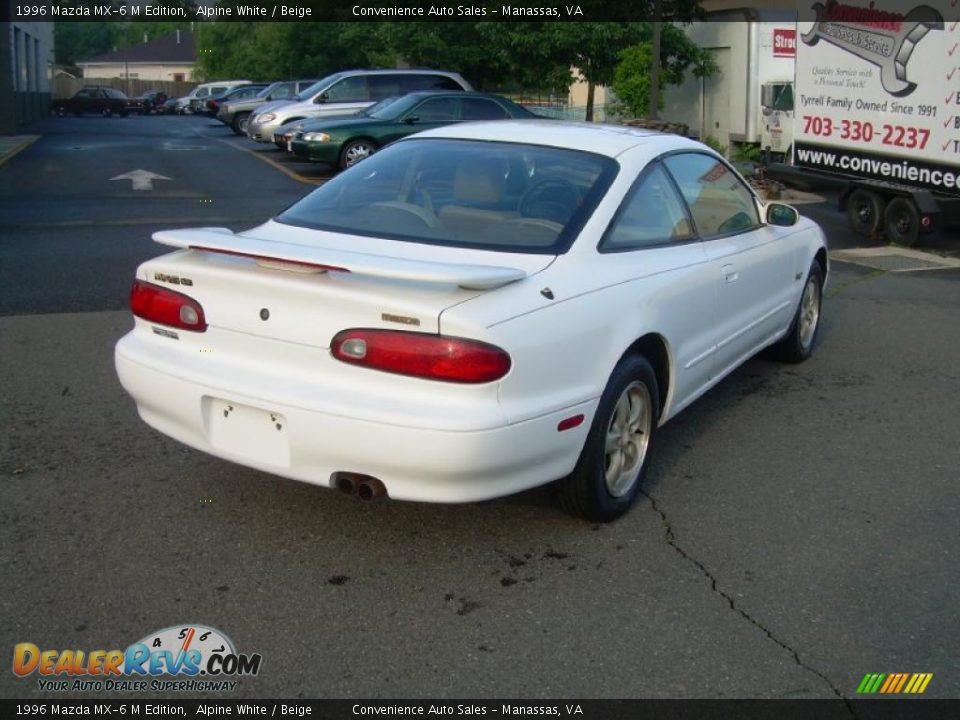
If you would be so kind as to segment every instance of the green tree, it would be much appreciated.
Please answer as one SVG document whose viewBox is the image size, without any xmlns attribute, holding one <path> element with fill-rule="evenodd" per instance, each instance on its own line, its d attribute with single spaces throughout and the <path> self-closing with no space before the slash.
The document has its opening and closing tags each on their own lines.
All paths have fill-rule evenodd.
<svg viewBox="0 0 960 720">
<path fill-rule="evenodd" d="M 72 66 L 79 62 L 113 50 L 116 46 L 119 26 L 108 22 L 79 22 L 57 21 L 54 25 L 55 59 L 57 64 L 68 66 Z"/>
<path fill-rule="evenodd" d="M 397 22 L 386 26 L 382 37 L 396 58 L 415 67 L 427 67 L 461 73 L 476 89 L 487 89 L 502 85 L 510 79 L 511 67 L 503 51 L 503 46 L 484 28 L 491 23 L 464 22 Z"/>
<path fill-rule="evenodd" d="M 198 75 L 207 78 L 240 77 L 253 80 L 272 80 L 280 78 L 319 77 L 343 69 L 387 64 L 394 55 L 385 50 L 380 26 L 375 23 L 275 23 L 230 22 L 226 23 L 205 23 L 198 28 Z"/>
<path fill-rule="evenodd" d="M 637 117 L 646 116 L 650 108 L 652 81 L 650 70 L 653 64 L 652 36 L 652 27 L 647 27 L 643 41 L 624 50 L 614 73 L 612 88 L 625 111 Z M 690 70 L 695 77 L 706 77 L 716 72 L 717 67 L 709 51 L 699 48 L 677 25 L 663 25 L 661 29 L 660 68 L 660 80 L 668 84 L 680 85 Z M 658 95 L 658 108 L 662 106 L 662 96 Z"/>
</svg>

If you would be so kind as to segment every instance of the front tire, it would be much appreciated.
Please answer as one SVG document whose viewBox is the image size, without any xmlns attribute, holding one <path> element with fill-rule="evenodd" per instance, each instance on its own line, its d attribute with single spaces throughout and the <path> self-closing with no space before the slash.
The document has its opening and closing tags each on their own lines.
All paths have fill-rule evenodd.
<svg viewBox="0 0 960 720">
<path fill-rule="evenodd" d="M 623 514 L 632 506 L 641 487 L 660 413 L 658 383 L 651 364 L 643 356 L 627 356 L 614 369 L 602 396 L 578 462 L 572 474 L 556 483 L 557 501 L 566 512 L 597 522 L 610 522 Z"/>
<path fill-rule="evenodd" d="M 874 236 L 880 228 L 884 215 L 884 202 L 879 194 L 859 187 L 851 193 L 846 203 L 849 227 L 856 233 L 866 237 Z"/>
<path fill-rule="evenodd" d="M 239 113 L 234 116 L 231 125 L 231 127 L 234 133 L 241 136 L 245 136 L 250 113 Z"/>
<path fill-rule="evenodd" d="M 806 360 L 812 355 L 819 332 L 822 306 L 823 271 L 819 263 L 815 260 L 811 266 L 798 307 L 787 335 L 773 347 L 780 360 L 792 363 L 798 363 Z"/>
<path fill-rule="evenodd" d="M 343 148 L 341 152 L 339 165 L 342 171 L 354 165 L 373 154 L 376 150 L 377 146 L 373 141 L 363 138 L 348 142 Z"/>
</svg>

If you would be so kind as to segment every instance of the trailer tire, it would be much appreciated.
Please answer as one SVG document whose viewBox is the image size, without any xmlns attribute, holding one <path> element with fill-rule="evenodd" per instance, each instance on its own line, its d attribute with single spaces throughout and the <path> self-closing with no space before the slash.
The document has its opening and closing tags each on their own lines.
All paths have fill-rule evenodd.
<svg viewBox="0 0 960 720">
<path fill-rule="evenodd" d="M 905 197 L 895 197 L 888 203 L 884 216 L 884 227 L 888 240 L 902 246 L 914 246 L 919 239 L 920 231 L 920 213 L 912 199 Z"/>
<path fill-rule="evenodd" d="M 857 187 L 848 197 L 846 205 L 849 226 L 857 234 L 870 237 L 878 232 L 884 219 L 884 200 L 880 195 L 872 191 Z"/>
</svg>

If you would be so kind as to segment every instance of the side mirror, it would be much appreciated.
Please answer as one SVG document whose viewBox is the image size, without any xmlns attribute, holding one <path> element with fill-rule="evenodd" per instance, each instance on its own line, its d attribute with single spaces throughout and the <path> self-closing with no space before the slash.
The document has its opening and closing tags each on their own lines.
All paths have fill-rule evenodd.
<svg viewBox="0 0 960 720">
<path fill-rule="evenodd" d="M 789 205 L 778 203 L 770 203 L 765 206 L 765 220 L 767 224 L 776 226 L 789 227 L 795 225 L 799 220 L 799 214 L 797 210 Z"/>
<path fill-rule="evenodd" d="M 412 115 L 404 118 L 403 121 L 406 124 L 413 124 L 419 121 L 420 119 L 418 115 Z"/>
<path fill-rule="evenodd" d="M 315 104 L 321 104 L 326 102 L 329 98 L 328 93 L 323 93 L 317 97 L 314 101 Z"/>
</svg>

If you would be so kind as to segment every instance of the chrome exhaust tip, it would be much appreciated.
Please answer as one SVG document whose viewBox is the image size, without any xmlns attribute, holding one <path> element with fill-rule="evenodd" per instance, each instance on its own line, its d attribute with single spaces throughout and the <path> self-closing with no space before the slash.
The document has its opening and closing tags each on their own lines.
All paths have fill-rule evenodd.
<svg viewBox="0 0 960 720">
<path fill-rule="evenodd" d="M 357 476 L 347 473 L 337 473 L 335 479 L 335 485 L 342 493 L 350 495 L 357 493 L 360 484 L 359 479 Z"/>
<path fill-rule="evenodd" d="M 359 485 L 357 492 L 361 500 L 367 501 L 371 501 L 387 495 L 386 487 L 379 479 L 371 477 L 366 477 Z"/>
</svg>

